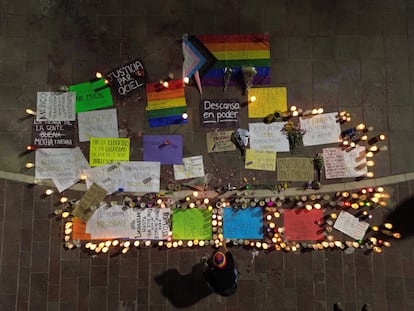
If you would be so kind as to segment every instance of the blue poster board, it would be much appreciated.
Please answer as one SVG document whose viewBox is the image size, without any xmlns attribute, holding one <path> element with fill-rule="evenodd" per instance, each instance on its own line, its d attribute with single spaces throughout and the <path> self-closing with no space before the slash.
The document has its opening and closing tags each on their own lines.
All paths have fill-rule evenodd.
<svg viewBox="0 0 414 311">
<path fill-rule="evenodd" d="M 243 209 L 236 209 L 229 207 L 231 208 L 223 208 L 223 234 L 225 239 L 262 239 L 264 234 L 263 233 L 263 213 L 262 208 L 258 207 Z"/>
</svg>

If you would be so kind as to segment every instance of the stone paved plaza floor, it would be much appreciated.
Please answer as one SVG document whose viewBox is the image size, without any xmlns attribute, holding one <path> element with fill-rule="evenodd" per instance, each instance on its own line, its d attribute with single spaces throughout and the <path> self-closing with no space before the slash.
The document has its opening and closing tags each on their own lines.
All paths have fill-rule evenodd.
<svg viewBox="0 0 414 311">
<path fill-rule="evenodd" d="M 414 310 L 414 257 L 410 226 L 413 216 L 410 210 L 414 193 L 414 159 L 411 154 L 414 132 L 414 0 L 408 0 L 329 0 L 118 0 L 0 0 L 0 292 L 0 310 L 64 311 L 81 310 L 272 310 L 305 311 L 333 310 L 335 301 L 341 301 L 347 311 L 359 310 L 364 303 L 370 303 L 375 311 Z M 25 116 L 25 108 L 36 108 L 36 91 L 56 91 L 59 87 L 91 80 L 97 70 L 105 72 L 136 58 L 143 60 L 150 83 L 164 78 L 171 72 L 180 78 L 182 67 L 181 34 L 232 34 L 269 32 L 271 44 L 271 86 L 287 86 L 288 104 L 304 108 L 323 107 L 326 112 L 350 111 L 353 125 L 363 122 L 374 127 L 374 134 L 385 133 L 388 151 L 376 155 L 375 180 L 363 180 L 360 185 L 383 185 L 391 196 L 390 204 L 375 216 L 384 220 L 395 210 L 401 211 L 405 236 L 378 254 L 359 249 L 351 253 L 335 250 L 301 252 L 261 251 L 256 255 L 252 248 L 231 247 L 240 270 L 238 292 L 229 298 L 209 293 L 200 274 L 199 257 L 212 252 L 211 248 L 158 249 L 154 247 L 134 249 L 121 256 L 100 255 L 93 257 L 78 249 L 66 251 L 62 246 L 62 224 L 49 216 L 56 208 L 57 195 L 41 199 L 46 187 L 29 185 L 34 171 L 22 169 L 25 163 L 34 160 L 33 153 L 21 154 L 31 142 L 31 119 Z M 128 128 L 131 139 L 131 160 L 142 160 L 141 138 L 143 134 L 181 134 L 184 138 L 184 156 L 203 155 L 205 170 L 212 177 L 212 185 L 243 185 L 245 180 L 253 184 L 275 184 L 274 174 L 245 169 L 243 159 L 237 151 L 214 155 L 206 153 L 205 130 L 200 128 L 198 117 L 200 96 L 196 88 L 192 86 L 185 89 L 190 120 L 188 125 L 150 128 L 145 111 L 145 95 L 142 90 L 127 98 L 114 98 L 120 129 Z M 342 182 L 353 182 L 349 179 L 322 180 L 322 190 L 332 184 L 331 191 L 342 191 Z M 222 95 L 222 89 L 205 87 L 203 91 L 207 99 Z M 172 169 L 162 168 L 161 184 L 163 188 L 172 178 Z M 229 88 L 228 96 L 245 100 L 240 88 Z M 305 147 L 300 150 L 301 155 L 311 157 L 321 149 Z M 83 192 L 75 190 L 64 191 L 70 198 L 80 198 Z M 241 117 L 241 127 L 247 127 L 247 117 Z M 80 148 L 87 153 L 87 145 L 79 143 Z"/>
</svg>

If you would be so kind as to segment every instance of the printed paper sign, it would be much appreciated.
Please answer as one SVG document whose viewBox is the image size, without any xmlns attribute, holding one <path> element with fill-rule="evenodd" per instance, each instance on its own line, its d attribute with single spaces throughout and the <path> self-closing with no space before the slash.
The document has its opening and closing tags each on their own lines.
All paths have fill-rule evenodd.
<svg viewBox="0 0 414 311">
<path fill-rule="evenodd" d="M 118 128 L 117 111 L 116 109 L 108 109 L 104 110 L 98 110 L 83 112 L 78 113 L 79 142 L 89 141 L 91 137 L 110 138 L 118 138 L 119 136 Z"/>
<path fill-rule="evenodd" d="M 236 148 L 235 144 L 231 141 L 233 131 L 218 131 L 216 132 L 212 132 L 206 133 L 207 150 L 209 153 L 216 152 L 232 151 L 236 150 Z"/>
<path fill-rule="evenodd" d="M 223 211 L 223 234 L 225 239 L 263 239 L 263 210 L 259 207 L 255 207 L 253 208 L 242 209 L 224 208 Z"/>
<path fill-rule="evenodd" d="M 150 161 L 159 162 L 162 164 L 183 164 L 183 146 L 182 135 L 143 135 L 143 155 L 144 161 Z"/>
<path fill-rule="evenodd" d="M 323 155 L 325 172 L 325 176 L 327 179 L 340 178 L 345 178 L 358 177 L 363 175 L 367 173 L 365 150 L 364 146 L 359 146 L 349 151 L 343 150 L 339 147 L 329 148 L 323 148 Z"/>
<path fill-rule="evenodd" d="M 203 158 L 201 155 L 199 156 L 195 156 L 191 157 L 183 158 L 183 165 L 173 165 L 174 172 L 174 176 L 175 180 L 179 180 L 191 178 L 201 177 L 205 175 L 204 171 Z"/>
<path fill-rule="evenodd" d="M 69 86 L 69 90 L 76 93 L 76 113 L 81 112 L 94 110 L 96 109 L 108 107 L 113 105 L 113 102 L 111 92 L 109 86 L 105 83 L 105 79 L 99 79 Z"/>
<path fill-rule="evenodd" d="M 340 231 L 356 240 L 362 240 L 369 225 L 367 222 L 361 221 L 356 217 L 349 213 L 345 211 L 341 211 L 336 221 L 335 220 L 334 228 Z"/>
<path fill-rule="evenodd" d="M 85 224 L 93 214 L 105 197 L 106 195 L 106 190 L 95 184 L 93 184 L 86 192 L 82 198 L 75 205 L 75 207 L 71 214 L 81 219 Z"/>
<path fill-rule="evenodd" d="M 119 95 L 123 96 L 127 95 L 141 87 L 145 85 L 146 80 L 144 67 L 141 61 L 136 59 L 129 63 L 122 66 L 113 70 L 106 74 L 106 78 L 110 81 L 110 84 Z"/>
<path fill-rule="evenodd" d="M 46 179 L 51 178 L 60 192 L 68 188 L 79 180 L 83 170 L 89 168 L 89 164 L 85 158 L 79 147 L 74 148 L 44 148 L 36 150 L 35 157 L 35 177 L 39 179 Z"/>
<path fill-rule="evenodd" d="M 97 166 L 119 161 L 129 161 L 130 151 L 130 143 L 129 138 L 90 138 L 90 166 Z"/>
<path fill-rule="evenodd" d="M 69 148 L 73 146 L 74 138 L 74 123 L 69 121 L 38 121 L 34 120 L 32 128 L 32 145 L 36 146 L 40 148 L 60 148 L 64 147 Z"/>
<path fill-rule="evenodd" d="M 191 240 L 195 239 L 202 240 L 210 240 L 212 237 L 212 227 L 211 222 L 212 212 L 207 209 L 202 209 L 192 208 L 188 209 L 176 208 L 172 210 L 172 236 L 174 240 Z"/>
<path fill-rule="evenodd" d="M 314 180 L 314 167 L 312 158 L 298 157 L 292 157 L 288 158 L 277 158 L 277 180 L 284 181 L 306 181 L 306 182 Z"/>
<path fill-rule="evenodd" d="M 285 135 L 281 131 L 285 123 L 286 122 L 276 122 L 271 124 L 257 123 L 249 123 L 250 143 L 250 148 L 256 150 L 264 150 L 282 152 L 289 152 L 289 143 Z"/>
<path fill-rule="evenodd" d="M 323 114 L 315 115 L 308 117 L 300 117 L 300 127 L 306 131 L 305 135 L 303 137 L 303 142 L 304 146 L 310 146 L 326 144 L 340 142 L 340 132 L 341 134 L 340 124 L 336 120 L 337 113 L 327 113 Z"/>
<path fill-rule="evenodd" d="M 239 123 L 240 111 L 240 102 L 236 99 L 205 99 L 201 101 L 200 108 L 200 124 L 204 127 L 212 127 L 221 128 L 238 127 Z"/>
<path fill-rule="evenodd" d="M 272 114 L 276 111 L 280 111 L 282 112 L 287 111 L 287 92 L 286 87 L 280 87 L 258 88 L 253 88 L 249 89 L 248 98 L 254 96 L 257 98 L 254 102 L 249 101 L 248 106 L 248 118 L 263 118 L 270 114 Z"/>
<path fill-rule="evenodd" d="M 37 92 L 37 108 L 36 121 L 76 121 L 75 106 L 75 92 Z"/>
<path fill-rule="evenodd" d="M 262 170 L 271 171 L 275 171 L 276 169 L 276 152 L 272 151 L 255 150 L 251 149 L 246 149 L 245 162 L 245 168 L 248 169 Z"/>
</svg>

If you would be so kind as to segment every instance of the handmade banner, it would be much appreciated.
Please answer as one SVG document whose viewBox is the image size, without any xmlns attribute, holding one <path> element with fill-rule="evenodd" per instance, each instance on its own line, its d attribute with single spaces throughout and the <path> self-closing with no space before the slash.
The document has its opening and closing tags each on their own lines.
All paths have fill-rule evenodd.
<svg viewBox="0 0 414 311">
<path fill-rule="evenodd" d="M 339 147 L 327 148 L 323 148 L 323 156 L 325 172 L 325 176 L 327 179 L 340 178 L 347 178 L 358 177 L 363 175 L 367 173 L 366 161 L 365 152 L 365 147 L 361 146 L 358 146 L 351 150 L 343 150 Z"/>
<path fill-rule="evenodd" d="M 89 141 L 91 137 L 110 138 L 118 138 L 119 136 L 118 128 L 117 109 L 106 109 L 104 110 L 98 110 L 83 112 L 78 113 L 78 118 L 79 140 L 81 142 Z"/>
<path fill-rule="evenodd" d="M 240 102 L 236 99 L 202 99 L 200 103 L 200 124 L 204 127 L 226 128 L 233 127 L 238 127 L 239 123 L 240 113 Z"/>
<path fill-rule="evenodd" d="M 129 138 L 90 138 L 90 155 L 89 153 L 90 161 L 89 159 L 90 166 L 97 166 L 119 161 L 129 161 L 130 153 L 130 142 Z"/>
<path fill-rule="evenodd" d="M 210 240 L 212 237 L 212 225 L 211 223 L 212 211 L 205 209 L 189 208 L 191 209 L 174 208 L 176 209 L 172 209 L 172 238 L 175 240 L 192 240 L 196 239 L 201 240 Z"/>
<path fill-rule="evenodd" d="M 143 157 L 144 161 L 152 161 L 159 162 L 164 165 L 173 164 L 183 164 L 183 140 L 182 135 L 143 135 Z"/>
<path fill-rule="evenodd" d="M 312 158 L 300 157 L 291 157 L 287 158 L 277 158 L 277 180 L 280 181 L 306 181 L 306 182 L 314 180 L 314 167 Z"/>
<path fill-rule="evenodd" d="M 307 117 L 299 117 L 300 127 L 306 131 L 305 135 L 303 137 L 303 146 L 310 146 L 327 144 L 340 142 L 340 138 L 341 130 L 339 122 L 338 123 L 336 119 L 337 113 L 326 113 L 324 114 L 314 115 Z"/>
<path fill-rule="evenodd" d="M 39 148 L 69 148 L 73 146 L 74 142 L 74 122 L 66 121 L 38 121 L 34 120 L 32 127 L 32 145 L 36 146 Z"/>
<path fill-rule="evenodd" d="M 270 84 L 270 43 L 268 34 L 235 34 L 233 35 L 204 35 L 190 36 L 189 39 L 208 60 L 206 68 L 200 68 L 201 82 L 202 86 L 223 86 L 224 68 L 232 68 L 232 74 L 228 85 L 239 85 L 242 78 L 241 67 L 248 66 L 254 67 L 257 73 L 254 77 L 253 85 L 265 85 Z"/>
<path fill-rule="evenodd" d="M 100 207 L 96 209 L 86 223 L 85 232 L 90 235 L 91 239 L 104 239 L 127 238 L 134 237 L 135 233 L 131 227 L 135 226 L 133 214 L 133 210 L 131 208 L 125 209 L 123 205 L 116 204 L 114 205 L 110 205 L 106 203 L 100 203 Z"/>
<path fill-rule="evenodd" d="M 147 98 L 147 105 L 146 109 L 148 113 L 150 127 L 155 127 L 172 125 L 177 124 L 183 124 L 188 123 L 188 119 L 183 116 L 187 108 L 183 84 L 182 80 L 172 80 L 168 82 L 168 88 L 159 83 L 146 84 Z"/>
<path fill-rule="evenodd" d="M 95 167 L 83 170 L 83 173 L 86 177 L 86 185 L 88 189 L 95 183 L 107 191 L 108 195 L 115 192 L 122 187 L 123 182 L 122 178 L 121 165 L 122 162 L 114 162 L 111 163 Z"/>
<path fill-rule="evenodd" d="M 37 108 L 36 121 L 76 121 L 75 106 L 75 92 L 37 92 Z"/>
<path fill-rule="evenodd" d="M 204 171 L 203 158 L 201 155 L 199 156 L 195 156 L 183 158 L 183 164 L 181 165 L 173 165 L 174 172 L 174 176 L 175 180 L 179 180 L 191 178 L 201 177 L 205 175 Z"/>
<path fill-rule="evenodd" d="M 271 124 L 257 123 L 249 123 L 250 143 L 250 148 L 257 150 L 264 150 L 282 152 L 289 152 L 289 143 L 285 135 L 281 131 L 285 123 L 286 122 L 276 122 Z"/>
<path fill-rule="evenodd" d="M 101 108 L 109 107 L 113 105 L 113 101 L 111 93 L 109 86 L 105 83 L 105 79 L 97 79 L 86 82 L 69 86 L 69 90 L 76 93 L 76 113 L 80 112 L 89 111 Z"/>
<path fill-rule="evenodd" d="M 345 211 L 341 211 L 338 216 L 335 222 L 334 227 L 336 229 L 356 240 L 362 240 L 369 226 L 367 222 L 362 221 L 357 217 L 354 216 L 350 213 Z"/>
<path fill-rule="evenodd" d="M 287 111 L 287 91 L 286 87 L 270 87 L 266 88 L 253 88 L 249 89 L 248 96 L 250 99 L 253 95 L 257 100 L 248 102 L 248 118 L 263 118 L 270 114 L 274 114 L 276 110 L 282 112 Z"/>
<path fill-rule="evenodd" d="M 245 168 L 248 169 L 262 170 L 271 171 L 275 171 L 276 169 L 276 152 L 272 151 L 256 150 L 250 149 L 246 149 L 245 162 Z"/>
<path fill-rule="evenodd" d="M 105 197 L 106 195 L 106 190 L 95 184 L 93 184 L 85 193 L 81 199 L 75 204 L 75 207 L 71 213 L 72 215 L 81 219 L 85 223 L 88 221 Z"/>
<path fill-rule="evenodd" d="M 232 151 L 236 150 L 236 147 L 231 138 L 232 138 L 233 131 L 218 131 L 216 132 L 210 132 L 206 133 L 207 151 L 210 153 L 215 152 L 219 152 Z"/>
<path fill-rule="evenodd" d="M 79 147 L 74 148 L 42 148 L 35 151 L 35 178 L 40 179 L 46 179 L 51 178 L 60 193 L 79 181 L 83 170 L 89 168 L 89 164 L 85 158 Z"/>
<path fill-rule="evenodd" d="M 317 223 L 323 219 L 323 211 L 319 209 L 314 209 L 309 211 L 305 209 L 285 209 L 283 215 L 284 219 L 285 235 L 285 239 L 288 241 L 318 241 L 326 239 L 323 232 Z"/>
<path fill-rule="evenodd" d="M 259 207 L 254 207 L 252 208 L 241 209 L 227 208 L 223 208 L 223 234 L 225 239 L 262 239 L 264 234 L 263 221 L 263 210 Z"/>
<path fill-rule="evenodd" d="M 111 86 L 119 95 L 124 96 L 128 95 L 131 93 L 144 86 L 146 81 L 146 77 L 144 67 L 142 63 L 139 59 L 135 59 L 130 62 L 112 70 L 104 76 L 109 80 Z"/>
</svg>

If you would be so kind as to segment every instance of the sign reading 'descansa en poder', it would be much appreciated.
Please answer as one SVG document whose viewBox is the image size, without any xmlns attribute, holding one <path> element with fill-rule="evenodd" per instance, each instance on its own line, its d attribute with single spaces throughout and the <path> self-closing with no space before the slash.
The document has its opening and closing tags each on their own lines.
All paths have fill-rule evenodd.
<svg viewBox="0 0 414 311">
<path fill-rule="evenodd" d="M 210 127 L 223 128 L 236 127 L 239 125 L 240 105 L 239 101 L 236 99 L 203 99 L 200 104 L 200 122 L 203 127 Z"/>
</svg>

